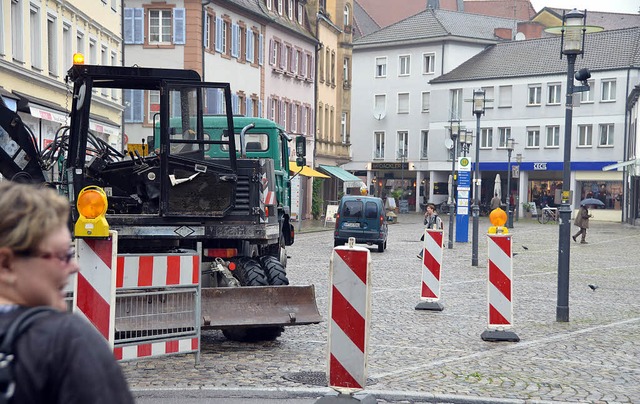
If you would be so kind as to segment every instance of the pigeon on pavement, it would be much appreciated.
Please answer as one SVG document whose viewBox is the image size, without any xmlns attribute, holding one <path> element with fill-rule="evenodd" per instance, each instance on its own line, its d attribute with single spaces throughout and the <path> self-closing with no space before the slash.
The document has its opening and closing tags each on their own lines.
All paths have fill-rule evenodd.
<svg viewBox="0 0 640 404">
<path fill-rule="evenodd" d="M 588 284 L 588 287 L 592 289 L 594 292 L 598 287 L 599 289 L 599 286 L 592 284 Z"/>
</svg>

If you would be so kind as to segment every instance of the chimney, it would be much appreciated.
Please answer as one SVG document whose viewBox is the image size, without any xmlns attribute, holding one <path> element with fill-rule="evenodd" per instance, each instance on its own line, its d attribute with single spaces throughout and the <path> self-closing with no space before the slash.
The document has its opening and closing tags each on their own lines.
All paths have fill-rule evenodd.
<svg viewBox="0 0 640 404">
<path fill-rule="evenodd" d="M 431 8 L 432 9 L 440 9 L 439 0 L 427 0 L 427 9 Z"/>
</svg>

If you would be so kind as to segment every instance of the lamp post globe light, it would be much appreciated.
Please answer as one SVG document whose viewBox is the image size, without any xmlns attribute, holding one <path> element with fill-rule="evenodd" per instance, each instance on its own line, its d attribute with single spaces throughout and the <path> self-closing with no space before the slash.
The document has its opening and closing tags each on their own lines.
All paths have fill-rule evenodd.
<svg viewBox="0 0 640 404">
<path fill-rule="evenodd" d="M 586 26 L 586 10 L 582 12 L 575 9 L 563 14 L 562 26 L 549 28 L 544 31 L 561 35 L 561 59 L 563 54 L 567 56 L 567 79 L 565 121 L 565 130 L 563 164 L 563 179 L 560 210 L 559 214 L 560 218 L 558 248 L 558 276 L 556 316 L 556 322 L 569 322 L 569 276 L 570 262 L 571 204 L 570 188 L 571 174 L 571 134 L 573 103 L 573 93 L 590 90 L 586 80 L 591 76 L 587 69 L 581 69 L 577 78 L 582 82 L 583 86 L 574 86 L 574 77 L 576 56 L 584 54 L 584 42 L 586 33 L 602 31 L 602 27 Z"/>
<path fill-rule="evenodd" d="M 453 249 L 454 215 L 456 205 L 455 198 L 455 173 L 458 151 L 457 146 L 460 129 L 460 121 L 455 121 L 452 119 L 449 126 L 451 139 L 453 143 L 452 151 L 453 151 L 452 159 L 451 180 L 451 187 L 449 211 L 449 224 L 448 245 L 448 249 Z"/>
<path fill-rule="evenodd" d="M 472 239 L 472 266 L 478 266 L 479 221 L 479 212 L 481 181 L 479 165 L 479 148 L 481 139 L 480 118 L 485 112 L 486 95 L 484 90 L 480 89 L 475 89 L 473 95 L 472 111 L 476 118 L 476 134 L 475 157 L 475 184 L 473 194 L 472 214 L 473 218 L 473 224 L 472 228 L 473 232 Z"/>
<path fill-rule="evenodd" d="M 473 131 L 467 130 L 461 130 L 460 133 L 459 138 L 463 153 L 463 156 L 466 157 L 470 150 L 471 145 L 473 142 L 474 136 Z"/>
<path fill-rule="evenodd" d="M 511 186 L 510 187 L 511 179 L 511 156 L 514 149 L 515 142 L 513 138 L 510 137 L 506 139 L 506 148 L 508 153 L 507 178 L 506 208 L 507 216 L 507 228 L 513 228 L 513 221 L 512 206 L 510 206 Z"/>
</svg>

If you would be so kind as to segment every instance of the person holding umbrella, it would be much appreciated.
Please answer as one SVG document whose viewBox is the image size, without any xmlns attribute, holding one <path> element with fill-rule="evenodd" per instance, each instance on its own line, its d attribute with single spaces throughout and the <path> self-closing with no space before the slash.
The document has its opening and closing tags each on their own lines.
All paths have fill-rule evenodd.
<svg viewBox="0 0 640 404">
<path fill-rule="evenodd" d="M 581 244 L 587 244 L 586 237 L 587 230 L 589 227 L 589 218 L 593 217 L 589 212 L 586 203 L 585 205 L 583 201 L 574 221 L 574 225 L 579 227 L 580 229 L 576 234 L 572 236 L 573 240 L 577 243 L 577 237 L 581 234 Z"/>
</svg>

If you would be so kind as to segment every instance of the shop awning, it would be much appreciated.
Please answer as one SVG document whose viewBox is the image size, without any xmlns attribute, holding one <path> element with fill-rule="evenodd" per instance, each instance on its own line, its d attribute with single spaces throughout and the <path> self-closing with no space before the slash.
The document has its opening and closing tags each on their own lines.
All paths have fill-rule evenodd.
<svg viewBox="0 0 640 404">
<path fill-rule="evenodd" d="M 17 110 L 30 113 L 33 117 L 57 123 L 63 125 L 68 123 L 68 114 L 63 107 L 56 103 L 13 90 L 13 94 L 17 95 L 19 98 L 17 105 Z"/>
<path fill-rule="evenodd" d="M 343 181 L 347 187 L 359 187 L 364 184 L 362 180 L 356 176 L 341 168 L 340 167 L 324 165 L 320 165 L 319 167 L 334 177 Z"/>
<path fill-rule="evenodd" d="M 614 164 L 603 167 L 602 170 L 605 171 L 618 170 L 621 168 L 632 165 L 640 165 L 640 159 L 634 159 Z"/>
<path fill-rule="evenodd" d="M 290 161 L 290 170 L 294 173 L 298 173 L 298 171 L 302 175 L 308 177 L 328 178 L 330 177 L 326 175 L 306 166 L 302 167 L 302 171 L 300 172 L 300 168 L 294 161 Z"/>
</svg>

